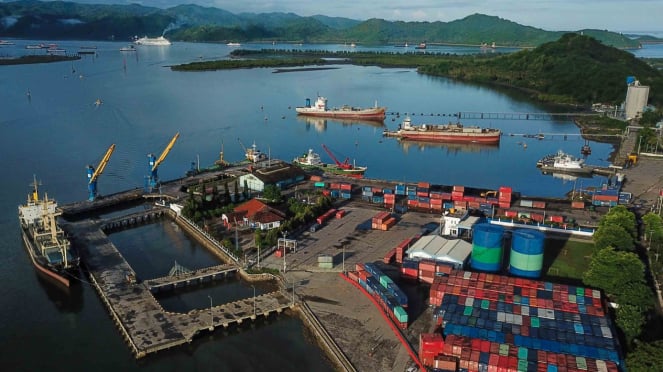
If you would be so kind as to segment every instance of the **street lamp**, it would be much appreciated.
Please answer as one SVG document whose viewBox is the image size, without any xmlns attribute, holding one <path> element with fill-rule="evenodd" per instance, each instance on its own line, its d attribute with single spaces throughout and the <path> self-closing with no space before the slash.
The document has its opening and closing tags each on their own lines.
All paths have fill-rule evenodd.
<svg viewBox="0 0 663 372">
<path fill-rule="evenodd" d="M 209 330 L 211 331 L 214 329 L 213 316 L 212 310 L 213 306 L 212 298 L 209 294 L 208 297 L 210 301 L 210 325 Z"/>
<path fill-rule="evenodd" d="M 345 244 L 342 244 L 342 271 L 345 275 Z"/>
<path fill-rule="evenodd" d="M 286 255 L 287 247 L 286 240 L 288 232 L 287 231 L 283 231 L 282 233 L 283 237 L 283 271 L 284 275 L 286 271 Z"/>
<path fill-rule="evenodd" d="M 254 317 L 256 314 L 256 289 L 254 285 L 251 285 L 251 286 L 253 289 L 253 311 Z"/>
</svg>

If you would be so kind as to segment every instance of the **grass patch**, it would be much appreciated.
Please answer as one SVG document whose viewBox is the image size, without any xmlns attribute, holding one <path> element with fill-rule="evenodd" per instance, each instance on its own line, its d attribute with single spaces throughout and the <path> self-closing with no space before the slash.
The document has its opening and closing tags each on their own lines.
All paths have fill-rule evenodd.
<svg viewBox="0 0 663 372">
<path fill-rule="evenodd" d="M 547 239 L 546 244 L 544 258 L 544 264 L 545 276 L 581 280 L 583 274 L 588 267 L 594 248 L 594 244 L 590 241 L 586 242 L 551 239 Z"/>
</svg>

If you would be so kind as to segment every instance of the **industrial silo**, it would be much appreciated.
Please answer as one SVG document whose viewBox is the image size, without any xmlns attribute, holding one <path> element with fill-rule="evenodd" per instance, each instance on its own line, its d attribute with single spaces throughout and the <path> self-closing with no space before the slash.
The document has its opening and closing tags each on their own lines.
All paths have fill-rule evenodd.
<svg viewBox="0 0 663 372">
<path fill-rule="evenodd" d="M 471 267 L 476 270 L 492 272 L 500 271 L 503 253 L 503 242 L 504 228 L 498 225 L 494 225 L 486 223 L 474 226 L 473 231 L 473 243 L 471 257 Z"/>
<path fill-rule="evenodd" d="M 525 229 L 514 230 L 512 236 L 512 240 L 510 256 L 510 266 L 509 271 L 512 275 L 530 278 L 538 278 L 541 274 L 543 262 L 545 235 L 540 231 Z"/>
</svg>

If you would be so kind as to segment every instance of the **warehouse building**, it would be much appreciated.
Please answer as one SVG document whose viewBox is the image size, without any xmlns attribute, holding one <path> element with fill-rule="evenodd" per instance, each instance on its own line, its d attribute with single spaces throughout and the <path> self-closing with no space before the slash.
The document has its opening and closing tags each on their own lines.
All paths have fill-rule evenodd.
<svg viewBox="0 0 663 372">
<path fill-rule="evenodd" d="M 406 253 L 409 259 L 420 260 L 430 260 L 447 263 L 458 269 L 463 269 L 468 262 L 472 249 L 472 245 L 464 240 L 458 239 L 449 239 L 436 235 L 424 235 L 408 249 Z"/>
</svg>

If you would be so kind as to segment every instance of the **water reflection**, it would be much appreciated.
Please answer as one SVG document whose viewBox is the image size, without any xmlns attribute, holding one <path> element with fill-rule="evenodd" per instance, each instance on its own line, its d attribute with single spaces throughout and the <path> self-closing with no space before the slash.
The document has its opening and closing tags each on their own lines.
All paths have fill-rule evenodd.
<svg viewBox="0 0 663 372">
<path fill-rule="evenodd" d="M 46 294 L 49 299 L 60 313 L 79 313 L 83 307 L 83 286 L 85 283 L 78 278 L 72 278 L 70 287 L 67 287 L 38 271 L 36 273 L 39 285 Z"/>
<path fill-rule="evenodd" d="M 499 151 L 499 144 L 464 143 L 447 143 L 424 141 L 416 141 L 399 139 L 397 140 L 404 153 L 417 150 L 421 152 L 433 150 L 435 151 L 442 150 L 445 154 L 452 155 L 462 153 L 489 153 Z"/>
<path fill-rule="evenodd" d="M 340 124 L 345 127 L 348 127 L 360 125 L 370 126 L 376 128 L 380 128 L 385 126 L 384 121 L 380 120 L 373 121 L 369 120 L 351 119 L 324 118 L 304 116 L 297 116 L 297 120 L 305 123 L 307 129 L 313 128 L 319 132 L 323 132 L 326 130 L 328 122 L 333 124 L 331 125 Z"/>
</svg>

